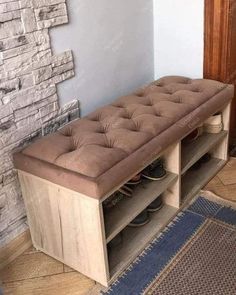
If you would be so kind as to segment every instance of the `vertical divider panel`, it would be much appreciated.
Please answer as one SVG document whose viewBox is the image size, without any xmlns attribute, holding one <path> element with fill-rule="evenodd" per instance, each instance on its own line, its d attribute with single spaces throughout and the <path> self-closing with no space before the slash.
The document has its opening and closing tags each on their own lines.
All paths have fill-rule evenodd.
<svg viewBox="0 0 236 295">
<path fill-rule="evenodd" d="M 104 225 L 103 214 L 99 200 L 88 197 L 27 173 L 19 170 L 19 177 L 27 213 L 32 238 L 35 248 L 51 256 L 87 276 L 106 286 L 108 285 L 109 279 L 108 261 Z"/>
<path fill-rule="evenodd" d="M 230 121 L 231 107 L 231 103 L 230 103 L 226 105 L 226 106 L 222 111 L 223 129 L 228 132 L 228 134 L 223 140 L 215 149 L 213 152 L 213 157 L 218 158 L 224 160 L 228 160 L 228 151 L 229 139 Z"/>
<path fill-rule="evenodd" d="M 106 232 L 104 216 L 103 203 L 101 200 L 99 203 L 99 211 L 101 228 L 102 240 L 102 245 L 104 256 L 105 267 L 106 271 L 107 283 L 109 283 L 111 276 L 110 271 L 110 267 L 108 254 L 108 250 L 106 238 Z M 108 284 L 107 285 L 108 287 Z"/>
<path fill-rule="evenodd" d="M 174 207 L 179 208 L 181 203 L 181 142 L 178 142 L 174 144 L 169 148 L 168 149 L 165 154 L 165 165 L 167 170 L 178 175 L 178 178 L 176 182 L 164 193 L 164 197 L 165 203 L 169 205 Z"/>
</svg>

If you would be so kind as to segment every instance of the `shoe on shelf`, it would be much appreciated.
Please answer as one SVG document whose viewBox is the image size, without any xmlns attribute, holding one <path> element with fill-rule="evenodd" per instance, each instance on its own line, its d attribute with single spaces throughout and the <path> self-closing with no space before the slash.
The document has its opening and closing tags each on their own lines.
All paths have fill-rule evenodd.
<svg viewBox="0 0 236 295">
<path fill-rule="evenodd" d="M 200 125 L 199 127 L 194 130 L 188 135 L 183 139 L 183 143 L 186 143 L 191 142 L 195 140 L 203 134 L 203 125 Z"/>
<path fill-rule="evenodd" d="M 167 173 L 164 167 L 163 162 L 161 159 L 158 159 L 142 171 L 142 177 L 146 178 L 147 179 L 156 181 L 157 180 L 161 180 L 166 177 Z"/>
<path fill-rule="evenodd" d="M 133 188 L 132 190 L 129 186 L 125 185 L 121 187 L 118 191 L 127 197 L 131 198 L 133 195 Z"/>
<path fill-rule="evenodd" d="M 199 160 L 194 164 L 193 164 L 189 170 L 194 171 L 195 170 L 199 170 L 201 168 L 202 164 L 200 160 Z"/>
<path fill-rule="evenodd" d="M 204 132 L 209 133 L 215 134 L 220 133 L 223 129 L 222 114 L 220 113 L 216 113 L 216 114 L 207 119 L 204 123 Z"/>
<path fill-rule="evenodd" d="M 105 212 L 107 212 L 112 208 L 116 206 L 119 202 L 126 198 L 126 195 L 118 191 L 117 191 L 114 193 L 107 199 L 103 202 L 103 207 Z"/>
<path fill-rule="evenodd" d="M 137 175 L 130 180 L 126 183 L 127 185 L 134 186 L 140 184 L 142 180 L 141 178 L 141 174 L 139 174 Z"/>
<path fill-rule="evenodd" d="M 109 247 L 112 248 L 118 247 L 121 243 L 122 245 L 123 239 L 122 232 L 118 234 L 117 233 L 116 237 L 111 240 L 108 244 Z"/>
<path fill-rule="evenodd" d="M 148 211 L 146 210 L 142 211 L 128 226 L 133 227 L 140 227 L 146 224 L 150 221 L 148 213 Z"/>
<path fill-rule="evenodd" d="M 207 153 L 197 161 L 190 169 L 191 170 L 197 170 L 201 168 L 203 164 L 204 164 L 210 161 L 212 157 L 211 154 Z"/>
<path fill-rule="evenodd" d="M 204 164 L 210 161 L 212 157 L 210 153 L 206 153 L 203 157 L 201 157 L 199 161 L 203 164 Z"/>
<path fill-rule="evenodd" d="M 160 210 L 163 206 L 162 196 L 160 196 L 154 200 L 147 208 L 147 211 L 150 212 L 156 212 Z"/>
</svg>

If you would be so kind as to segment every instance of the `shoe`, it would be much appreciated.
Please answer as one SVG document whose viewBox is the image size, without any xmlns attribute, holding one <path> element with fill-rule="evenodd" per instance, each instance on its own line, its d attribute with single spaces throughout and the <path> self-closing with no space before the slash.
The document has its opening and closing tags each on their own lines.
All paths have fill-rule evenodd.
<svg viewBox="0 0 236 295">
<path fill-rule="evenodd" d="M 146 224 L 150 221 L 147 210 L 145 210 L 139 214 L 128 226 L 133 227 L 140 227 Z"/>
<path fill-rule="evenodd" d="M 156 212 L 160 210 L 163 206 L 163 204 L 162 197 L 160 196 L 152 202 L 147 208 L 147 211 L 150 212 Z"/>
<path fill-rule="evenodd" d="M 201 168 L 202 164 L 200 160 L 198 161 L 193 165 L 191 167 L 189 170 L 193 171 L 194 170 L 199 170 Z"/>
<path fill-rule="evenodd" d="M 114 207 L 121 201 L 126 198 L 126 195 L 118 191 L 117 191 L 114 193 L 107 199 L 103 202 L 103 207 L 105 212 L 107 212 Z"/>
<path fill-rule="evenodd" d="M 165 169 L 164 168 L 163 161 L 160 159 L 158 159 L 150 165 L 145 169 L 141 172 L 142 176 L 143 177 L 150 180 L 160 180 L 166 177 L 167 173 Z"/>
<path fill-rule="evenodd" d="M 123 239 L 122 232 L 120 233 L 114 238 L 110 241 L 108 245 L 110 248 L 114 248 L 119 246 L 123 241 Z"/>
<path fill-rule="evenodd" d="M 140 184 L 142 180 L 141 178 L 141 174 L 139 174 L 137 175 L 127 182 L 126 184 L 131 186 L 135 185 L 133 186 Z"/>
<path fill-rule="evenodd" d="M 204 164 L 210 161 L 212 157 L 211 154 L 208 153 L 204 155 L 199 161 L 203 164 Z"/>
<path fill-rule="evenodd" d="M 201 168 L 202 166 L 202 164 L 204 164 L 210 161 L 212 157 L 210 156 L 212 155 L 208 153 L 206 154 L 195 163 L 190 169 L 191 170 L 197 170 Z"/>
<path fill-rule="evenodd" d="M 125 185 L 118 190 L 118 191 L 123 194 L 127 197 L 131 198 L 133 194 L 133 188 L 132 190 L 129 186 Z"/>
<path fill-rule="evenodd" d="M 193 131 L 183 139 L 183 142 L 186 143 L 191 142 L 195 140 L 203 134 L 203 125 L 200 125 L 198 128 Z"/>
<path fill-rule="evenodd" d="M 208 133 L 217 134 L 215 133 L 220 133 L 223 129 L 222 114 L 220 113 L 216 113 L 216 114 L 212 116 L 204 122 L 204 132 Z"/>
</svg>

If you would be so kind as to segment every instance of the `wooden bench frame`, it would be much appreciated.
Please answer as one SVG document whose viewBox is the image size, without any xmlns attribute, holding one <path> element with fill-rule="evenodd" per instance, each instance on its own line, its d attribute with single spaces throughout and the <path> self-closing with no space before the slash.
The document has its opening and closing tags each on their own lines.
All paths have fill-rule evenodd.
<svg viewBox="0 0 236 295">
<path fill-rule="evenodd" d="M 165 158 L 165 163 L 168 175 L 164 180 L 143 185 L 135 191 L 134 197 L 120 202 L 108 215 L 104 216 L 103 209 L 103 202 L 119 187 L 115 187 L 111 192 L 99 200 L 83 195 L 22 171 L 18 171 L 28 218 L 33 244 L 38 249 L 71 267 L 105 286 L 109 285 L 138 255 L 145 247 L 174 217 L 209 181 L 226 163 L 228 159 L 228 148 L 230 112 L 230 104 L 226 104 L 222 111 L 224 130 L 219 134 L 204 134 L 205 138 L 199 138 L 191 145 L 183 147 L 181 140 L 171 146 L 159 155 Z M 149 205 L 159 194 L 163 194 L 164 206 L 159 212 L 153 214 L 151 220 L 147 225 L 135 229 L 127 227 L 130 221 Z M 208 151 L 212 152 L 213 158 L 210 162 L 205 164 L 202 170 L 189 172 L 189 168 Z M 123 242 L 119 247 L 112 249 L 108 256 L 108 244 L 121 230 L 123 234 Z M 135 175 L 130 175 L 128 180 Z"/>
</svg>

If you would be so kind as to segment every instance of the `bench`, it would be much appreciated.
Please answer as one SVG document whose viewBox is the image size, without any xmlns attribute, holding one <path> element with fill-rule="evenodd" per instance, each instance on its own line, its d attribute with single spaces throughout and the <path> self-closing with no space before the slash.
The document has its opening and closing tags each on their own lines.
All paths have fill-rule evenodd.
<svg viewBox="0 0 236 295">
<path fill-rule="evenodd" d="M 230 114 L 230 105 L 234 92 L 233 86 L 211 80 L 197 79 L 193 80 L 185 77 L 164 77 L 138 90 L 134 93 L 120 98 L 88 115 L 67 125 L 55 133 L 38 140 L 14 156 L 14 162 L 18 172 L 30 227 L 33 243 L 36 248 L 57 259 L 106 286 L 120 274 L 145 246 L 178 212 L 182 205 L 193 197 L 225 164 L 228 158 L 228 137 Z M 133 198 L 123 201 L 106 216 L 103 210 L 103 202 L 130 179 L 160 156 L 164 157 L 168 176 L 162 181 L 138 188 Z M 205 134 L 195 142 L 195 147 L 182 147 L 182 139 L 217 111 L 222 113 L 224 129 L 220 134 Z M 127 228 L 128 223 L 155 199 L 158 195 L 163 193 L 165 205 L 149 224 L 137 230 Z M 187 170 L 208 151 L 212 152 L 213 158 L 198 175 Z M 126 238 L 120 249 L 108 250 L 108 243 L 121 231 Z"/>
</svg>

